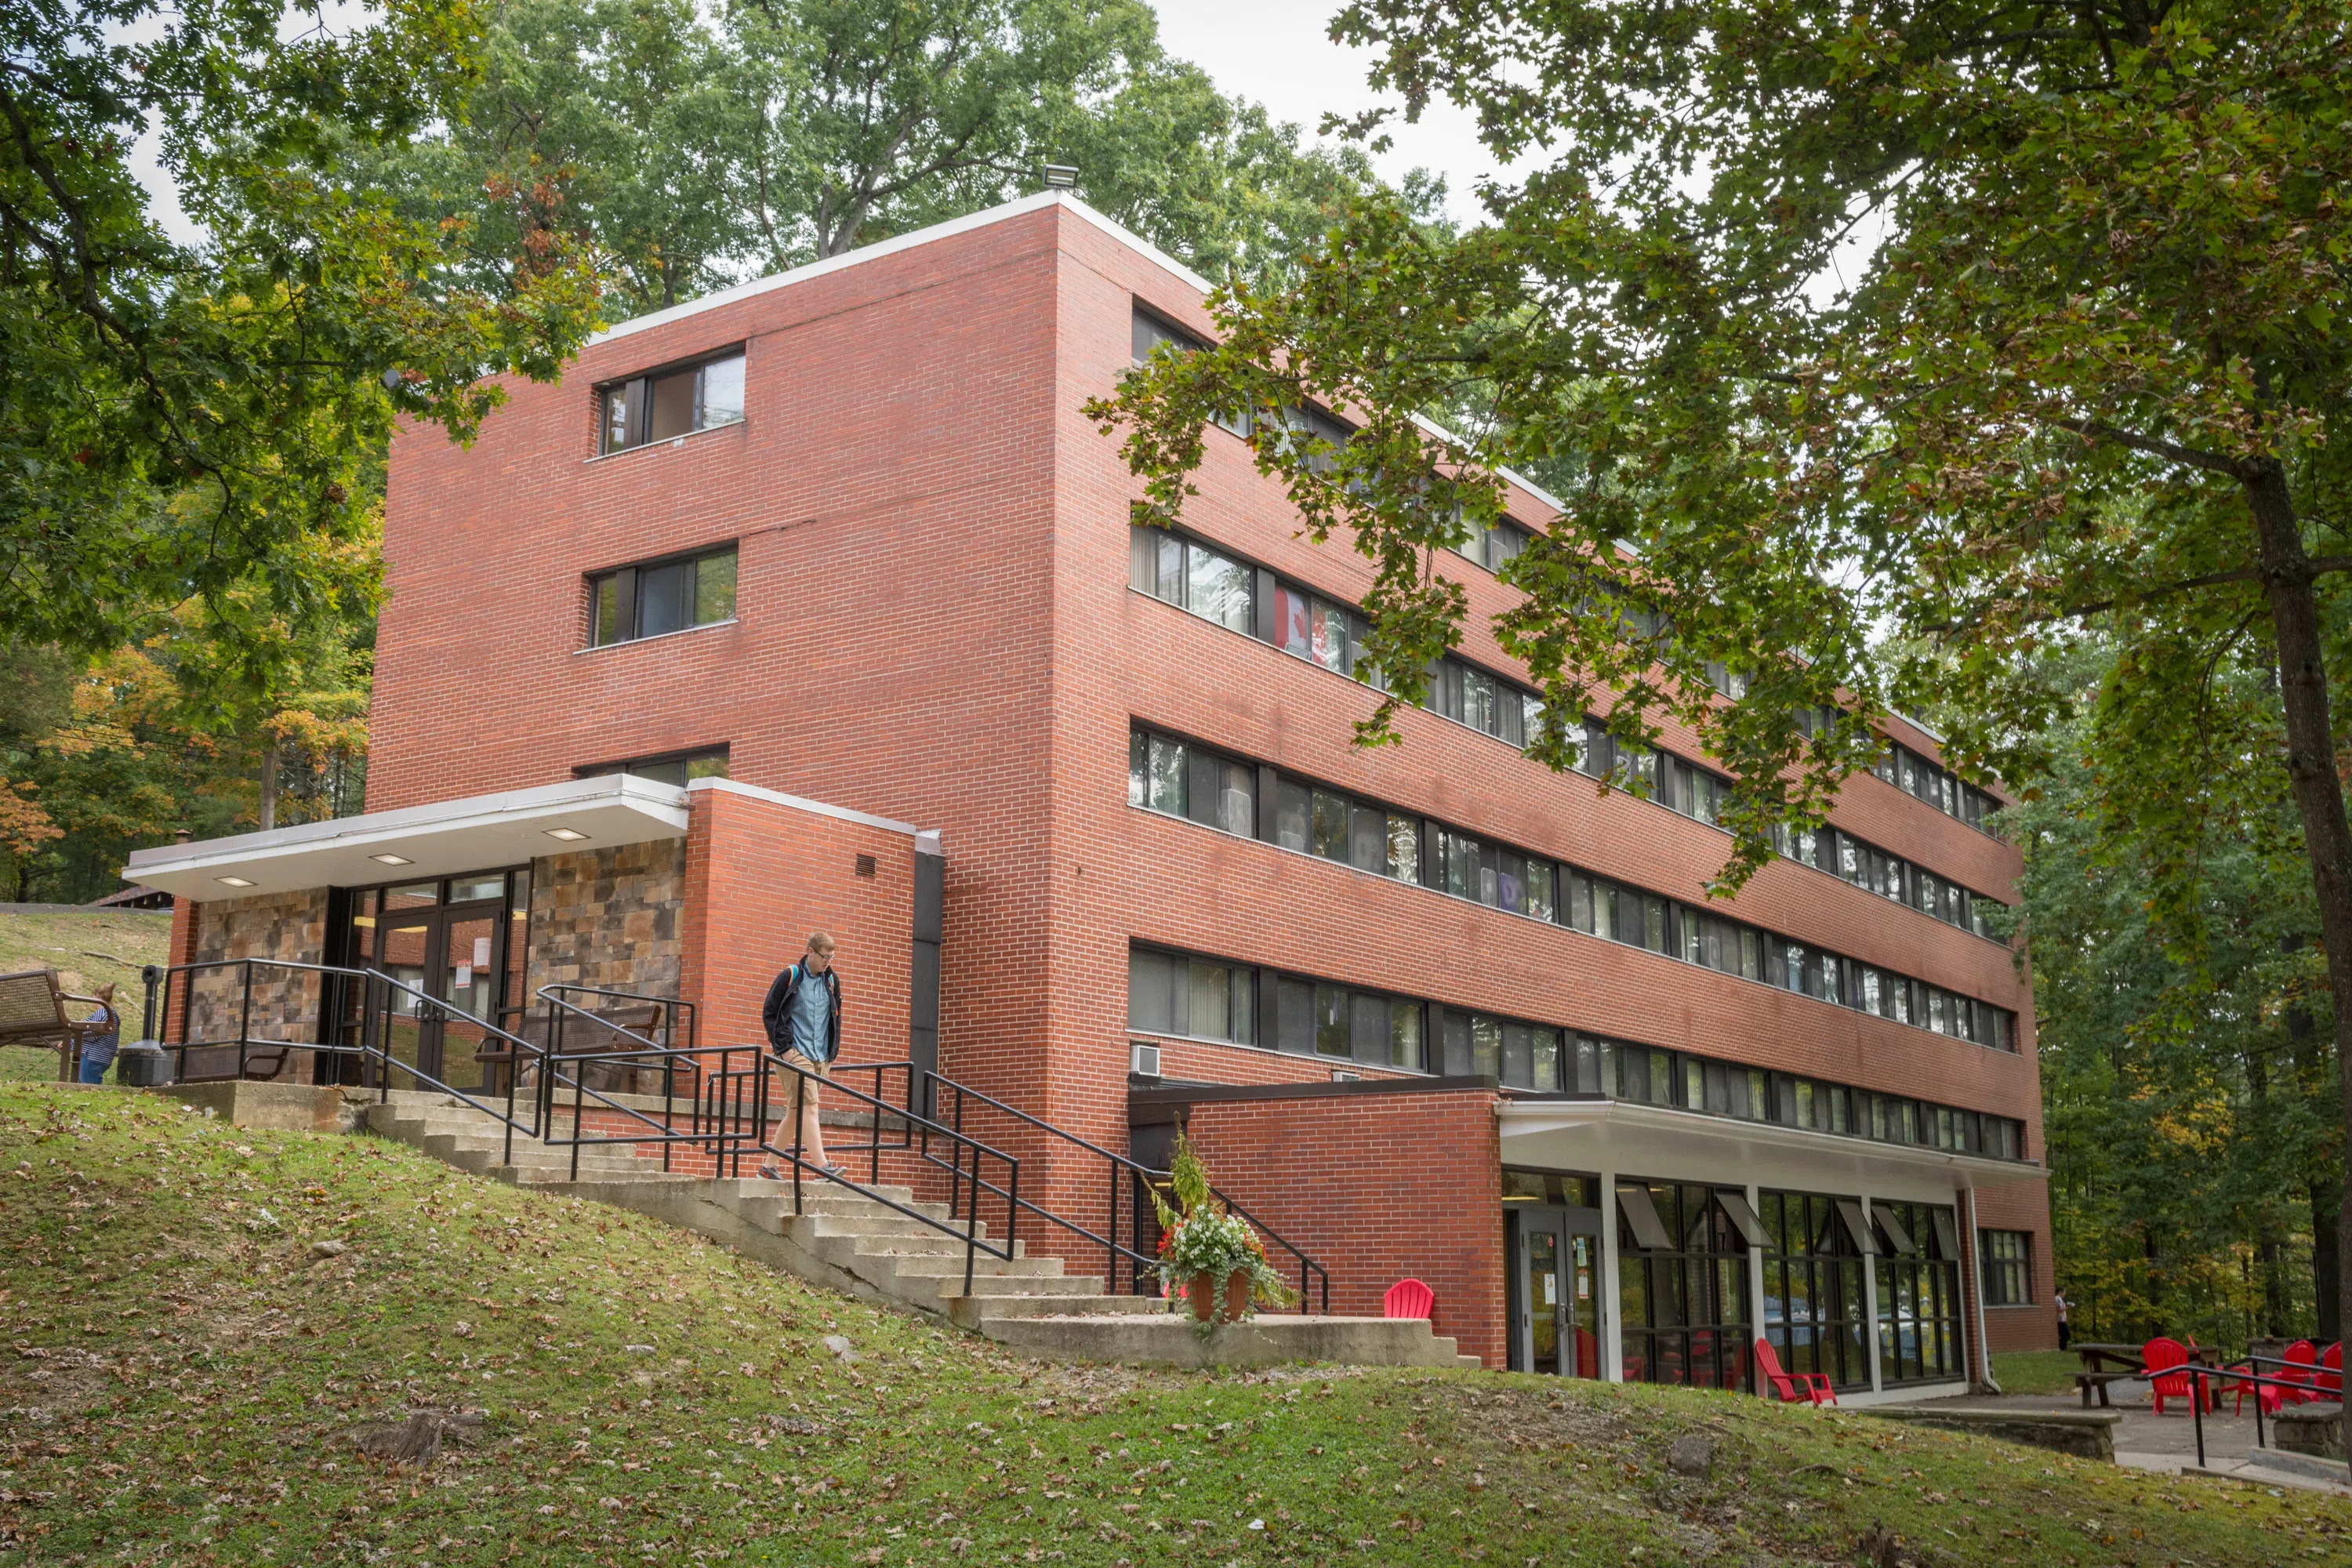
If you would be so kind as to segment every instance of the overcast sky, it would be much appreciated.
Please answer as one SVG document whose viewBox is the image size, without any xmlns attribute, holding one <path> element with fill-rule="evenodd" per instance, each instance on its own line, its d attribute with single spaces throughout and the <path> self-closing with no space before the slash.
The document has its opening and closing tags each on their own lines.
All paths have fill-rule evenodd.
<svg viewBox="0 0 2352 1568">
<path fill-rule="evenodd" d="M 1374 57 L 1371 52 L 1342 47 L 1327 37 L 1330 19 L 1340 8 L 1343 0 L 1152 0 L 1167 50 L 1202 67 L 1224 93 L 1262 103 L 1278 119 L 1297 122 L 1312 136 L 1324 113 L 1354 114 L 1381 101 L 1366 82 Z M 1432 105 L 1416 125 L 1393 125 L 1394 150 L 1375 159 L 1382 176 L 1395 183 L 1412 166 L 1424 167 L 1447 177 L 1449 210 L 1460 220 L 1475 216 L 1471 188 L 1477 178 L 1495 172 L 1495 163 L 1477 141 L 1471 116 L 1442 103 Z"/>
</svg>

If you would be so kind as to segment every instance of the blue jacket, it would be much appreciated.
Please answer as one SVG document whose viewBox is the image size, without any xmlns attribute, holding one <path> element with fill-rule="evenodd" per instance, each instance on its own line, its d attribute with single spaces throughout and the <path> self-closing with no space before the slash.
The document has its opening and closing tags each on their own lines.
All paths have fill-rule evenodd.
<svg viewBox="0 0 2352 1568">
<path fill-rule="evenodd" d="M 762 1012 L 763 1028 L 772 1050 L 781 1056 L 794 1049 L 790 1026 L 790 1007 L 803 982 L 814 977 L 825 984 L 830 997 L 826 1042 L 823 1061 L 829 1063 L 838 1056 L 842 1010 L 841 986 L 837 969 L 829 967 L 822 976 L 810 977 L 801 963 L 795 962 L 775 978 L 766 997 Z"/>
</svg>

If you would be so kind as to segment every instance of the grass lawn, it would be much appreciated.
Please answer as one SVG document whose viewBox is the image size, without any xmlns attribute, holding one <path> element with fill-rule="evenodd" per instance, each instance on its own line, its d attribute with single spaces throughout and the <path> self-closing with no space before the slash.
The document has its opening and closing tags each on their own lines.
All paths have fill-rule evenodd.
<svg viewBox="0 0 2352 1568">
<path fill-rule="evenodd" d="M 126 1039 L 136 1035 L 143 999 L 141 966 L 166 962 L 171 920 L 169 911 L 118 910 L 0 913 L 0 973 L 48 967 L 58 970 L 63 990 L 92 995 L 98 986 L 111 982 L 117 986 L 116 1005 L 127 1023 Z M 0 1048 L 0 1081 L 51 1081 L 56 1078 L 58 1061 L 54 1049 Z"/>
<path fill-rule="evenodd" d="M 2055 1394 L 2074 1393 L 2074 1376 L 2082 1370 L 2081 1357 L 2072 1351 L 2032 1351 L 1999 1353 L 1992 1356 L 1993 1373 L 2003 1392 L 2011 1394 Z"/>
<path fill-rule="evenodd" d="M 634 1215 L 479 1182 L 376 1139 L 241 1131 L 135 1091 L 0 1085 L 0 1563 L 503 1563 L 1209 1564 L 1491 1563 L 1498 1564 L 1855 1563 L 1876 1526 L 1905 1543 L 1879 1563 L 2063 1565 L 2352 1563 L 2352 1503 L 2124 1472 L 2021 1448 L 1733 1396 L 1448 1371 L 1154 1373 L 1042 1366 L 929 1322 L 823 1292 Z M 429 1464 L 399 1466 L 362 1450 L 415 1412 L 447 1415 L 447 1445 Z M 1715 1444 L 1707 1478 L 1670 1475 L 1668 1443 L 1695 1433 Z"/>
</svg>

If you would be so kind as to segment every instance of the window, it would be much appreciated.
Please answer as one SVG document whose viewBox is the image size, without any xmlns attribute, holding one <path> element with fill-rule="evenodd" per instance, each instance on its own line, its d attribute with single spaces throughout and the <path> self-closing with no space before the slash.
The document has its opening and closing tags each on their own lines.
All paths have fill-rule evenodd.
<svg viewBox="0 0 2352 1568">
<path fill-rule="evenodd" d="M 709 360 L 623 381 L 601 389 L 601 452 L 609 454 L 742 421 L 745 410 L 743 351 L 738 348 Z"/>
<path fill-rule="evenodd" d="M 1741 1390 L 1749 1386 L 1751 1344 L 1747 1244 L 1727 1203 L 1736 1199 L 1744 1210 L 1745 1195 L 1689 1184 L 1622 1183 L 1617 1189 L 1623 1380 Z"/>
<path fill-rule="evenodd" d="M 1137 729 L 1130 732 L 1129 805 L 1183 818 L 1244 837 L 1257 836 L 1256 769 L 1189 741 Z"/>
<path fill-rule="evenodd" d="M 1366 619 L 1347 607 L 1285 584 L 1276 586 L 1275 597 L 1274 638 L 1276 647 L 1340 674 L 1354 676 L 1362 659 L 1363 641 L 1370 628 Z M 1367 667 L 1367 679 L 1373 672 Z"/>
<path fill-rule="evenodd" d="M 1877 1277 L 1881 1384 L 1950 1381 L 1962 1375 L 1957 1227 L 1952 1208 L 1916 1204 L 1873 1202 L 1870 1216 L 1880 1236 Z"/>
<path fill-rule="evenodd" d="M 588 578 L 592 608 L 590 646 L 598 647 L 650 637 L 733 619 L 735 612 L 738 551 L 730 544 L 722 550 L 626 567 Z"/>
<path fill-rule="evenodd" d="M 681 787 L 693 780 L 702 778 L 725 778 L 729 776 L 729 747 L 721 746 L 691 752 L 593 765 L 577 770 L 574 776 L 586 777 L 624 773 Z"/>
<path fill-rule="evenodd" d="M 1875 775 L 1944 814 L 1954 816 L 1990 835 L 1990 818 L 2001 808 L 1999 799 L 1963 782 L 1936 763 L 1899 743 L 1890 742 L 1873 771 Z"/>
<path fill-rule="evenodd" d="M 1433 711 L 1517 746 L 1525 746 L 1531 693 L 1491 673 L 1449 657 L 1437 660 L 1430 668 L 1427 706 Z"/>
<path fill-rule="evenodd" d="M 1549 1094 L 1562 1090 L 1565 1031 L 1551 1026 L 1450 1008 L 1437 1009 L 1440 1054 L 1437 1070 L 1448 1076 L 1481 1075 L 1494 1078 L 1504 1086 Z"/>
<path fill-rule="evenodd" d="M 1980 1283 L 1986 1307 L 2022 1306 L 2032 1303 L 2030 1233 L 2009 1230 L 1985 1230 L 1979 1232 Z"/>
<path fill-rule="evenodd" d="M 1482 527 L 1464 523 L 1463 542 L 1458 547 L 1458 552 L 1491 572 L 1498 571 L 1525 549 L 1531 536 L 1528 531 L 1506 518 Z"/>
<path fill-rule="evenodd" d="M 1247 1044 L 1256 1040 L 1257 972 L 1253 966 L 1131 947 L 1129 968 L 1129 1028 L 1140 1032 Z"/>
<path fill-rule="evenodd" d="M 1419 1002 L 1340 984 L 1286 975 L 1276 982 L 1276 1049 L 1286 1053 L 1339 1058 L 1364 1065 L 1424 1070 L 1423 1009 Z"/>
<path fill-rule="evenodd" d="M 1133 363 L 1139 365 L 1150 360 L 1154 350 L 1165 343 L 1172 353 L 1190 353 L 1204 346 L 1198 339 L 1138 307 L 1133 312 L 1131 350 Z"/>
<path fill-rule="evenodd" d="M 1839 1212 L 1840 1201 L 1816 1194 L 1760 1191 L 1761 1218 L 1771 1243 L 1764 1259 L 1763 1329 L 1785 1371 L 1794 1373 L 1823 1373 L 1838 1387 L 1867 1386 L 1869 1375 L 1863 1257 L 1854 1233 Z"/>
<path fill-rule="evenodd" d="M 1166 530 L 1139 526 L 1130 531 L 1130 586 L 1244 635 L 1255 635 L 1255 571 L 1238 560 Z"/>
</svg>

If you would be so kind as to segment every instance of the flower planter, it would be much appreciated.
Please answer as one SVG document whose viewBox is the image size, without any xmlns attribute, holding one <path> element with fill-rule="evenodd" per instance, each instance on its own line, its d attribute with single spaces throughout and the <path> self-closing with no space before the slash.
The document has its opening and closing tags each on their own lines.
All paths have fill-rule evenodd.
<svg viewBox="0 0 2352 1568">
<path fill-rule="evenodd" d="M 1248 1310 L 1252 1281 L 1247 1270 L 1236 1270 L 1225 1277 L 1222 1314 L 1215 1321 L 1240 1321 Z M 1210 1323 L 1218 1305 L 1213 1278 L 1206 1274 L 1198 1274 L 1186 1280 L 1185 1296 L 1197 1322 Z"/>
</svg>

